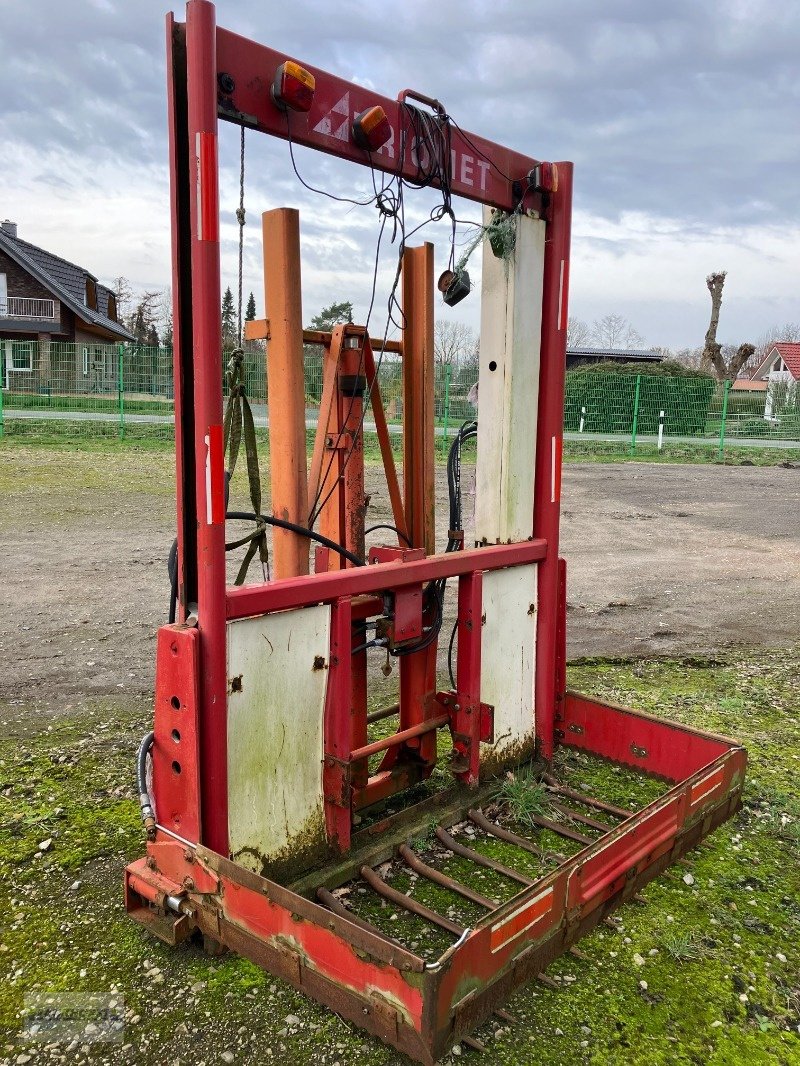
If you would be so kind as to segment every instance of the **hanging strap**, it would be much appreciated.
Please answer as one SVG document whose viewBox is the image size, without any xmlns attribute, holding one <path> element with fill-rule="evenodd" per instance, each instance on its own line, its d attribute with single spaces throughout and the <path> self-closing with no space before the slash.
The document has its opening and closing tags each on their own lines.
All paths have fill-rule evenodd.
<svg viewBox="0 0 800 1066">
<path fill-rule="evenodd" d="M 255 529 L 250 535 L 230 544 L 226 544 L 226 548 L 238 547 L 249 541 L 249 546 L 234 582 L 237 586 L 243 584 L 250 564 L 258 551 L 261 563 L 268 563 L 269 555 L 266 535 L 267 527 L 261 516 L 261 486 L 254 421 L 244 382 L 244 351 L 239 347 L 232 352 L 227 369 L 228 396 L 224 418 L 224 454 L 228 455 L 227 468 L 229 478 L 233 476 L 242 440 L 244 440 L 250 496 L 254 513 L 258 516 Z"/>
</svg>

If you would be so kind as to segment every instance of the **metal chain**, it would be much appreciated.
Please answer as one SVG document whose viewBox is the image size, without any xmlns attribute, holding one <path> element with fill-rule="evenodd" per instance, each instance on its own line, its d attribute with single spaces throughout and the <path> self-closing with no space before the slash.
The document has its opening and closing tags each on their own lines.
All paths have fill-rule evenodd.
<svg viewBox="0 0 800 1066">
<path fill-rule="evenodd" d="M 238 331 L 237 335 L 239 348 L 243 343 L 243 328 L 242 313 L 243 291 L 243 238 L 245 222 L 244 193 L 245 171 L 245 127 L 241 126 L 240 153 L 239 207 L 236 211 L 236 216 L 239 226 L 238 265 L 238 310 L 237 315 Z"/>
</svg>

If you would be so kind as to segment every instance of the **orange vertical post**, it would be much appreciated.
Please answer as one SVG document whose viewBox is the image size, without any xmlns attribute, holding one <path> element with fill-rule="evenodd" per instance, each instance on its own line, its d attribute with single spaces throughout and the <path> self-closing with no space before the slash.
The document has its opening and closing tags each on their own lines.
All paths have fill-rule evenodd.
<svg viewBox="0 0 800 1066">
<path fill-rule="evenodd" d="M 414 547 L 423 547 L 428 555 L 435 553 L 434 385 L 434 274 L 433 245 L 427 242 L 423 246 L 404 250 L 402 266 L 402 302 L 404 318 L 403 343 L 403 471 L 405 515 L 409 537 Z M 436 687 L 436 640 L 428 648 L 400 659 L 400 728 L 404 729 L 424 721 L 433 710 L 432 697 Z M 436 759 L 436 734 L 430 733 L 407 743 L 417 750 L 429 773 Z M 433 621 L 430 609 L 425 616 L 426 625 Z"/>
<path fill-rule="evenodd" d="M 433 244 L 426 243 L 420 247 L 406 249 L 403 254 L 402 271 L 402 300 L 405 323 L 403 333 L 403 398 L 404 402 L 403 471 L 406 523 L 414 547 L 424 547 L 427 554 L 435 553 L 434 398 L 434 277 Z"/>
<path fill-rule="evenodd" d="M 262 213 L 265 305 L 270 337 L 267 343 L 267 368 L 272 512 L 277 517 L 303 525 L 308 521 L 308 482 L 306 456 L 305 402 L 299 228 L 299 213 L 296 209 L 280 208 Z M 274 573 L 277 579 L 309 574 L 309 548 L 307 539 L 290 531 L 275 528 L 273 536 Z"/>
</svg>

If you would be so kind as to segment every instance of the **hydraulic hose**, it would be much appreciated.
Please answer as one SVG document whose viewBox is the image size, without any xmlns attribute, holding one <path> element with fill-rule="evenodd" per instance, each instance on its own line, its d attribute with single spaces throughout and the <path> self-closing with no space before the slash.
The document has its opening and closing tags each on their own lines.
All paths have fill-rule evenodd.
<svg viewBox="0 0 800 1066">
<path fill-rule="evenodd" d="M 154 839 L 156 824 L 151 798 L 148 790 L 146 768 L 148 755 L 152 747 L 155 733 L 151 731 L 142 738 L 137 757 L 137 783 L 142 819 L 149 840 Z"/>
<path fill-rule="evenodd" d="M 294 532 L 333 550 L 357 566 L 365 566 L 365 561 L 331 539 L 304 526 L 268 515 L 261 515 L 261 520 L 267 524 Z M 170 581 L 170 594 L 168 618 L 169 624 L 174 624 L 177 617 L 178 583 L 177 537 L 171 547 L 168 558 L 168 573 Z M 258 521 L 254 512 L 236 511 L 226 511 L 226 518 L 231 520 Z"/>
<path fill-rule="evenodd" d="M 261 515 L 260 519 L 269 525 L 288 530 L 305 537 L 310 540 L 317 542 L 341 555 L 356 566 L 365 566 L 365 561 L 335 541 L 307 527 L 292 522 L 267 515 Z M 254 512 L 234 511 L 229 511 L 225 514 L 227 519 L 258 521 L 257 517 Z"/>
</svg>

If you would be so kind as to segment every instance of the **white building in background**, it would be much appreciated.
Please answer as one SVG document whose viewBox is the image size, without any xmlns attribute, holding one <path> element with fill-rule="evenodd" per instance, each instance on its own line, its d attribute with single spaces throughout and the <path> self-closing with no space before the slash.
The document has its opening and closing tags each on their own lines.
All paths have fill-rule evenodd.
<svg viewBox="0 0 800 1066">
<path fill-rule="evenodd" d="M 761 364 L 757 367 L 752 376 L 753 380 L 767 381 L 764 416 L 765 420 L 776 421 L 785 407 L 796 407 L 798 399 L 798 383 L 800 383 L 800 343 L 776 342 L 772 346 Z"/>
</svg>

